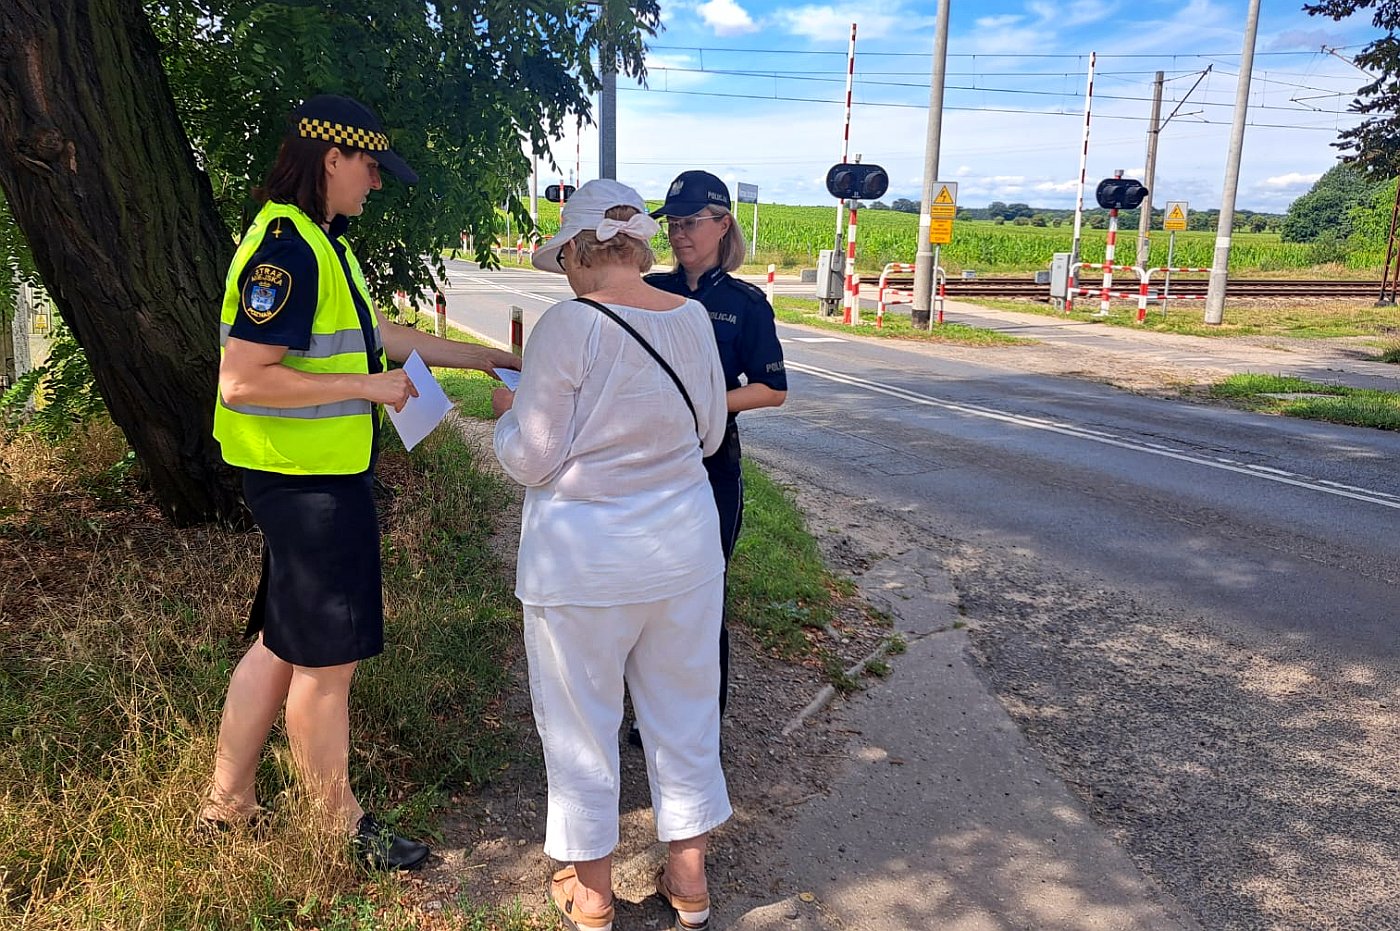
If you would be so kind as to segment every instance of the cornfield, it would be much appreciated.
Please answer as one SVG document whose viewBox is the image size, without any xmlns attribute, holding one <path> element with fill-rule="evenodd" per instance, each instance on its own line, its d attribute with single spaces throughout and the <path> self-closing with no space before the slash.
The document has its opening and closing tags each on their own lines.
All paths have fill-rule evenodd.
<svg viewBox="0 0 1400 931">
<path fill-rule="evenodd" d="M 1054 253 L 1071 251 L 1072 228 L 1069 222 L 1060 227 L 998 225 L 988 221 L 955 221 L 952 243 L 941 248 L 941 264 L 955 275 L 967 269 L 983 273 L 1019 273 L 1048 268 Z M 759 205 L 756 265 L 772 263 L 784 269 L 815 266 L 821 250 L 835 247 L 835 203 L 830 207 Z M 1231 270 L 1262 274 L 1307 270 L 1322 265 L 1345 265 L 1345 269 L 1378 275 L 1385 255 L 1372 246 L 1323 251 L 1314 243 L 1282 243 L 1276 233 L 1237 232 L 1233 235 Z M 917 248 L 918 216 L 894 211 L 864 209 L 858 213 L 857 268 L 864 274 L 874 274 L 889 262 L 913 263 Z M 1177 232 L 1170 265 L 1204 267 L 1213 263 L 1215 233 L 1210 231 Z M 1103 262 L 1107 230 L 1084 228 L 1081 232 L 1081 257 L 1086 261 Z M 1136 251 L 1136 229 L 1119 229 L 1116 263 L 1130 265 Z M 1155 267 L 1168 265 L 1168 233 L 1153 230 L 1148 264 Z M 558 205 L 540 202 L 539 223 L 543 235 L 550 235 L 558 229 Z M 753 205 L 741 204 L 734 212 L 747 239 L 752 240 Z M 670 256 L 663 235 L 653 243 L 663 264 Z M 844 234 L 839 248 L 845 249 Z"/>
</svg>

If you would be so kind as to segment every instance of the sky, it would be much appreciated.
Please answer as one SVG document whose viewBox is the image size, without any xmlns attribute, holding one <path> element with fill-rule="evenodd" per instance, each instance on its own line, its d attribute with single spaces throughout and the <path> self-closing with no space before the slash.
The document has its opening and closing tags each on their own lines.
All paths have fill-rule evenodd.
<svg viewBox="0 0 1400 931">
<path fill-rule="evenodd" d="M 1097 53 L 1085 200 L 1092 207 L 1094 184 L 1117 169 L 1142 179 L 1155 71 L 1165 72 L 1163 117 L 1174 114 L 1160 132 L 1154 202 L 1188 201 L 1192 210 L 1220 207 L 1248 5 L 1241 0 L 952 0 L 938 180 L 957 181 L 959 206 L 982 207 L 995 200 L 1072 209 L 1077 195 L 1089 53 Z M 849 26 L 858 25 L 848 156 L 885 166 L 892 184 L 884 200 L 921 197 L 936 5 L 893 0 L 797 5 L 761 0 L 661 0 L 664 29 L 649 42 L 647 83 L 618 77 L 617 176 L 649 198 L 661 198 L 676 173 L 703 167 L 727 181 L 757 184 L 761 203 L 835 205 L 823 186 L 827 169 L 842 159 Z M 1347 107 L 1368 79 L 1349 59 L 1380 34 L 1364 14 L 1339 22 L 1303 13 L 1301 0 L 1263 0 L 1236 204 L 1239 209 L 1281 213 L 1337 160 L 1336 133 L 1360 121 Z M 598 133 L 588 125 L 553 147 L 567 181 L 575 168 L 583 181 L 598 175 Z"/>
</svg>

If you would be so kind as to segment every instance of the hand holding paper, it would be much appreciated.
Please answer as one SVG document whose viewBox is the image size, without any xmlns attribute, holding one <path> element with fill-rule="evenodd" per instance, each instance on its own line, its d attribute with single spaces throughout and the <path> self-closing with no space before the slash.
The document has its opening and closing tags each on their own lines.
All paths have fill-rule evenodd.
<svg viewBox="0 0 1400 931">
<path fill-rule="evenodd" d="M 452 404 L 416 350 L 403 363 L 403 370 L 418 391 L 418 396 L 409 398 L 401 411 L 395 411 L 391 408 L 386 409 L 406 449 L 411 450 L 435 428 L 452 408 Z"/>
<path fill-rule="evenodd" d="M 503 383 L 505 387 L 513 391 L 517 389 L 520 379 L 520 374 L 519 370 L 500 368 L 496 368 L 492 370 L 500 379 Z"/>
</svg>

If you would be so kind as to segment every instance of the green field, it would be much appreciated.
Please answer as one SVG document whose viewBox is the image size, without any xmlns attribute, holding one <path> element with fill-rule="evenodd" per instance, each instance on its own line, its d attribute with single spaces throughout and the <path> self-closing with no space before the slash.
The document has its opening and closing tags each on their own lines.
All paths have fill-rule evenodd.
<svg viewBox="0 0 1400 931">
<path fill-rule="evenodd" d="M 942 265 L 955 275 L 969 268 L 980 273 L 1026 273 L 1048 267 L 1053 253 L 1071 251 L 1072 229 L 1069 223 L 1056 227 L 997 225 L 989 221 L 956 221 L 952 243 L 942 249 Z M 1276 233 L 1235 232 L 1233 239 L 1231 271 L 1259 276 L 1378 277 L 1384 259 L 1383 250 L 1350 250 L 1341 263 L 1336 255 L 1310 243 L 1282 243 Z M 785 270 L 815 266 L 819 250 L 832 248 L 835 241 L 835 207 L 810 207 L 763 204 L 759 206 L 759 242 L 755 265 L 775 264 Z M 917 245 L 918 217 L 911 214 L 866 209 L 859 212 L 857 265 L 863 274 L 875 274 L 888 262 L 914 262 Z M 1214 231 L 1178 232 L 1172 262 L 1174 266 L 1208 266 L 1213 262 Z M 1083 229 L 1081 253 L 1087 261 L 1103 261 L 1106 230 Z M 1157 230 L 1153 235 L 1150 259 L 1152 266 L 1167 265 L 1168 235 Z M 547 236 L 558 229 L 558 205 L 540 202 L 540 230 Z M 1134 253 L 1136 229 L 1119 231 L 1118 260 Z M 747 237 L 752 232 L 752 205 L 740 205 L 736 214 Z M 663 264 L 670 259 L 664 237 L 659 236 L 654 244 Z"/>
</svg>

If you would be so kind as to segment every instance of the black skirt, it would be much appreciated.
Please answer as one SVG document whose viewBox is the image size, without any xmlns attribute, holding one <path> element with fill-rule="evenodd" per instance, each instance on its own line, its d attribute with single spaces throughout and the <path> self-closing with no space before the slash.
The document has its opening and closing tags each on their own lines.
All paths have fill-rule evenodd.
<svg viewBox="0 0 1400 931">
<path fill-rule="evenodd" d="M 298 666 L 323 667 L 347 664 L 374 656 L 383 651 L 383 611 L 379 529 L 375 507 L 372 470 L 353 475 L 300 476 L 245 470 L 243 477 L 245 499 L 264 538 L 261 578 L 249 619 L 247 636 L 262 632 L 264 645 L 278 658 Z"/>
</svg>

